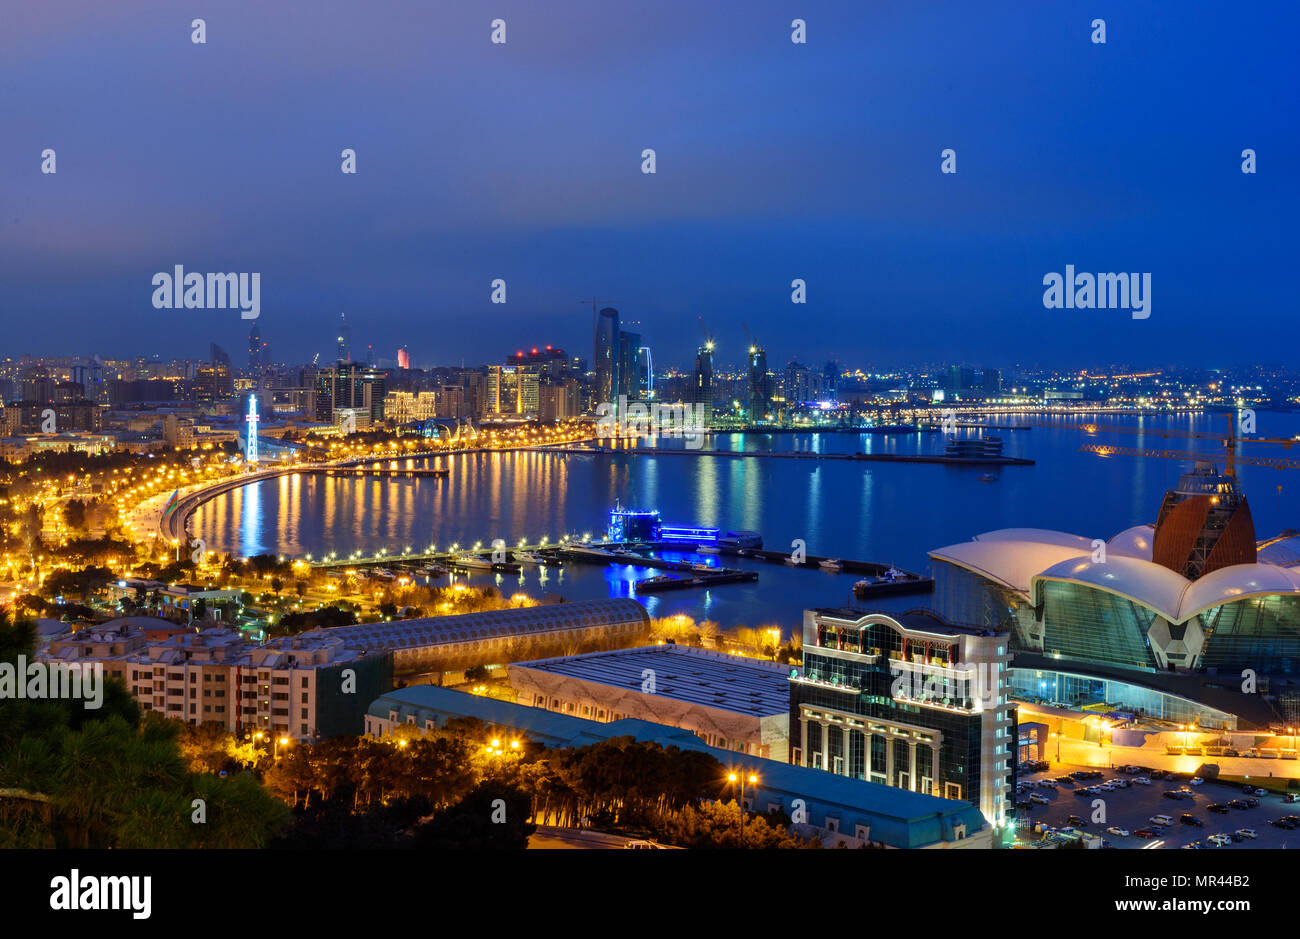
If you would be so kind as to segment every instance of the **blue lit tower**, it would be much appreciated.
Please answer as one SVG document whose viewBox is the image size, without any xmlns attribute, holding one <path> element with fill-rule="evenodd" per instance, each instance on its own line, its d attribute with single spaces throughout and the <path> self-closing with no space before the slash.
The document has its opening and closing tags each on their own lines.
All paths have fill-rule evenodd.
<svg viewBox="0 0 1300 939">
<path fill-rule="evenodd" d="M 249 395 L 249 406 L 246 418 L 247 426 L 247 433 L 245 458 L 247 463 L 254 464 L 259 461 L 258 446 L 258 433 L 257 429 L 259 420 L 256 395 Z"/>
</svg>

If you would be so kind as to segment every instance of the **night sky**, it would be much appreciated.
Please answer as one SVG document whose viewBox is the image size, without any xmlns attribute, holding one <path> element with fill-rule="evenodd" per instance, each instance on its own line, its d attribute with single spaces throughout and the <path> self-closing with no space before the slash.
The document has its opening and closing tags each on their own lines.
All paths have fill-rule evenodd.
<svg viewBox="0 0 1300 939">
<path fill-rule="evenodd" d="M 431 2 L 53 0 L 5 6 L 0 55 L 0 354 L 203 357 L 214 340 L 242 362 L 249 323 L 232 310 L 154 310 L 151 277 L 162 270 L 261 272 L 261 332 L 279 361 L 329 360 L 339 312 L 351 321 L 354 355 L 390 358 L 406 343 L 416 365 L 495 362 L 516 348 L 552 343 L 590 357 L 593 294 L 636 322 L 659 362 L 691 363 L 702 316 L 718 339 L 720 363 L 740 362 L 747 325 L 777 366 L 789 360 L 885 366 L 901 362 L 1224 364 L 1284 361 L 1296 337 L 1295 267 L 1300 176 L 1296 48 L 1300 7 L 1293 3 L 1016 2 L 628 2 L 621 0 Z M 1069 264 L 1080 271 L 1152 273 L 1152 317 L 1138 322 L 1121 310 L 1044 310 L 1042 277 Z M 792 278 L 807 279 L 808 304 L 790 304 Z M 957 175 L 940 174 L 940 150 L 957 150 Z M 507 20 L 507 44 L 489 43 L 492 18 Z M 509 303 L 492 305 L 489 283 L 505 278 Z M 339 172 L 344 147 L 357 150 L 358 174 Z M 206 18 L 207 44 L 192 44 L 190 20 Z M 807 45 L 789 41 L 794 17 L 807 20 Z M 1258 174 L 1241 173 L 1242 149 L 1258 152 Z M 57 175 L 39 171 L 44 148 L 57 150 Z M 656 149 L 657 174 L 641 174 L 641 151 Z M 1106 19 L 1107 44 L 1090 42 L 1094 17 Z"/>
</svg>

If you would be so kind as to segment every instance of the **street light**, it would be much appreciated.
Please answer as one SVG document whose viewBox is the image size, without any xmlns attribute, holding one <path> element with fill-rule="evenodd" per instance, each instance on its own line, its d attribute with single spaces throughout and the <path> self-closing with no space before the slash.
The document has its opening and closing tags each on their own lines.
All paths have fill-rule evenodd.
<svg viewBox="0 0 1300 939">
<path fill-rule="evenodd" d="M 739 780 L 740 790 L 740 847 L 744 847 L 743 837 L 745 814 L 745 806 L 744 793 L 746 782 L 752 785 L 757 783 L 757 776 L 752 773 L 747 774 L 741 773 L 733 772 L 728 775 L 728 781 L 734 785 Z"/>
</svg>

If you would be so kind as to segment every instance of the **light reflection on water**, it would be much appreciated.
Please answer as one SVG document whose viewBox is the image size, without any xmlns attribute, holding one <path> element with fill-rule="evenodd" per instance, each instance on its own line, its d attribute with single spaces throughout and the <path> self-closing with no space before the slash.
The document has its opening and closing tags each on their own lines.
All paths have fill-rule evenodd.
<svg viewBox="0 0 1300 939">
<path fill-rule="evenodd" d="M 1000 431 L 1008 453 L 1036 459 L 1036 466 L 995 468 L 829 461 L 535 452 L 466 454 L 440 459 L 452 470 L 450 479 L 294 476 L 256 483 L 224 495 L 199 509 L 191 528 L 212 550 L 297 556 L 428 548 L 541 538 L 603 531 L 608 510 L 617 499 L 627 507 L 658 507 L 666 523 L 758 530 L 769 549 L 786 550 L 795 538 L 805 539 L 810 553 L 896 564 L 909 570 L 926 571 L 927 551 L 1002 527 L 1042 527 L 1105 539 L 1132 525 L 1154 520 L 1161 497 L 1187 465 L 1175 461 L 1080 454 L 1077 447 L 1090 439 L 1075 431 L 1036 428 L 1031 431 Z M 728 565 L 759 570 L 760 581 L 642 597 L 654 616 L 682 612 L 729 626 L 775 623 L 796 628 L 806 607 L 844 604 L 856 577 L 728 558 Z M 576 565 L 563 568 L 525 568 L 520 575 L 473 575 L 474 583 L 491 578 L 506 592 L 557 593 L 570 599 L 632 595 L 631 581 L 658 574 L 654 570 Z M 715 437 L 716 449 L 915 453 L 941 451 L 939 435 L 747 435 Z M 1293 474 L 1246 466 L 1239 473 L 1261 538 L 1300 524 L 1300 479 Z M 1116 433 L 1095 440 L 1134 448 L 1191 449 L 1201 442 Z M 1300 415 L 1260 412 L 1260 435 L 1289 437 L 1300 431 Z M 1107 418 L 1118 425 L 1206 429 L 1206 419 L 1181 415 L 1155 419 Z M 882 608 L 897 609 L 929 603 L 926 595 L 880 601 Z M 1295 455 L 1261 446 L 1246 451 L 1261 456 Z M 986 471 L 998 477 L 992 484 L 978 481 Z"/>
</svg>

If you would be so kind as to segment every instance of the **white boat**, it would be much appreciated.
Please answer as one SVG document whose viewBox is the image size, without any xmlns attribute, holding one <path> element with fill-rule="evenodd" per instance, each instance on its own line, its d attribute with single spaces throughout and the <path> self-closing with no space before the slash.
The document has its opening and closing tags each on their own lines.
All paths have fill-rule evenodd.
<svg viewBox="0 0 1300 939">
<path fill-rule="evenodd" d="M 704 563 L 696 563 L 691 565 L 692 570 L 698 572 L 712 572 L 716 573 L 718 569 Z"/>
<path fill-rule="evenodd" d="M 614 558 L 615 554 L 609 550 L 582 546 L 570 546 L 567 550 L 577 555 L 607 558 Z"/>
<path fill-rule="evenodd" d="M 842 569 L 842 565 L 840 561 L 836 559 L 825 559 L 818 564 L 823 570 L 832 571 L 839 571 Z"/>
<path fill-rule="evenodd" d="M 697 546 L 697 553 L 708 555 L 717 555 L 721 554 L 721 549 L 713 546 Z"/>
<path fill-rule="evenodd" d="M 463 555 L 455 558 L 454 563 L 462 567 L 483 570 L 490 570 L 492 567 L 492 561 L 473 555 Z"/>
<path fill-rule="evenodd" d="M 530 552 L 514 552 L 514 558 L 517 563 L 535 565 L 543 563 L 538 556 Z"/>
</svg>

